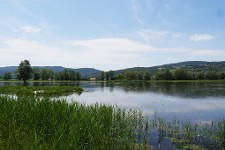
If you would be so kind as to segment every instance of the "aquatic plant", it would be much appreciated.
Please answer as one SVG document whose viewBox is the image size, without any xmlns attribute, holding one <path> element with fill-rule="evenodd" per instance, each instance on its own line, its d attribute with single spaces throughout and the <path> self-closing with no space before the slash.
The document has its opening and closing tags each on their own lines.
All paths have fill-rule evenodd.
<svg viewBox="0 0 225 150">
<path fill-rule="evenodd" d="M 83 149 L 94 149 L 103 150 L 108 149 L 112 150 L 125 149 L 147 149 L 147 144 L 146 139 L 142 138 L 138 139 L 135 137 L 142 137 L 144 129 L 148 130 L 148 122 L 144 124 L 142 114 L 134 110 L 126 110 L 112 106 L 100 105 L 98 104 L 87 106 L 76 103 L 69 104 L 63 99 L 52 99 L 45 97 L 19 97 L 15 99 L 11 97 L 4 96 L 0 96 L 0 148 L 3 149 Z M 147 137 L 147 132 L 145 132 L 145 137 Z"/>
<path fill-rule="evenodd" d="M 224 149 L 225 147 L 225 120 L 212 121 L 211 124 L 200 124 L 202 123 L 197 124 L 193 124 L 189 122 L 184 122 L 180 121 L 175 118 L 171 121 L 165 121 L 165 119 L 155 114 L 154 118 L 152 119 L 151 124 L 153 126 L 152 130 L 157 130 L 158 134 L 158 148 L 163 142 L 165 145 L 165 140 L 167 140 L 167 146 L 170 146 L 170 148 L 177 149 Z"/>
</svg>

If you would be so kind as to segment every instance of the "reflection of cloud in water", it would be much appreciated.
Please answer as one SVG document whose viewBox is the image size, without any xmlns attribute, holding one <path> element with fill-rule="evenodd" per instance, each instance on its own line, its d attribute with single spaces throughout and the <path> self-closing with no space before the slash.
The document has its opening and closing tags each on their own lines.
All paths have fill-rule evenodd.
<svg viewBox="0 0 225 150">
<path fill-rule="evenodd" d="M 126 84 L 112 83 L 107 85 L 107 87 L 105 83 L 100 85 L 96 84 L 97 85 L 84 85 L 84 92 L 79 96 L 75 94 L 70 96 L 67 98 L 69 101 L 76 100 L 80 103 L 89 105 L 90 104 L 94 104 L 96 103 L 110 105 L 115 105 L 119 107 L 136 109 L 142 111 L 144 115 L 151 117 L 156 113 L 163 116 L 167 119 L 173 119 L 175 116 L 181 120 L 191 120 L 191 122 L 201 122 L 211 121 L 217 119 L 223 118 L 225 113 L 225 101 L 223 96 L 224 94 L 225 84 L 199 83 L 138 83 Z"/>
<path fill-rule="evenodd" d="M 218 103 L 214 102 L 216 103 L 202 103 L 197 105 L 195 104 L 192 105 L 193 109 L 198 110 L 208 110 L 206 111 L 214 110 L 225 109 L 225 104 Z"/>
</svg>

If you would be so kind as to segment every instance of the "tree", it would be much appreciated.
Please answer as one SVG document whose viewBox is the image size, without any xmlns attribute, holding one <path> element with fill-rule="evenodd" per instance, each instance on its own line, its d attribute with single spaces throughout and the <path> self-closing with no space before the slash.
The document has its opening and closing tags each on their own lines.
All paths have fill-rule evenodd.
<svg viewBox="0 0 225 150">
<path fill-rule="evenodd" d="M 40 76 L 41 77 L 39 68 L 33 68 L 33 80 L 40 80 Z"/>
<path fill-rule="evenodd" d="M 4 72 L 3 79 L 6 80 L 10 80 L 11 78 L 11 73 L 10 72 L 6 72 L 5 74 Z"/>
<path fill-rule="evenodd" d="M 178 69 L 176 69 L 174 73 L 174 76 L 175 80 L 187 80 L 188 78 L 187 74 L 187 70 L 180 68 Z"/>
<path fill-rule="evenodd" d="M 71 80 L 75 81 L 76 79 L 76 72 L 73 70 L 69 70 L 69 80 Z"/>
<path fill-rule="evenodd" d="M 47 69 L 43 68 L 42 70 L 41 68 L 41 76 L 42 80 L 47 80 L 48 78 L 48 76 Z"/>
<path fill-rule="evenodd" d="M 109 72 L 107 72 L 106 71 L 105 76 L 106 81 L 108 81 L 110 76 Z"/>
<path fill-rule="evenodd" d="M 150 73 L 146 71 L 143 73 L 143 80 L 145 80 L 146 81 L 151 79 Z"/>
<path fill-rule="evenodd" d="M 76 78 L 78 82 L 80 79 L 80 73 L 78 72 L 76 72 Z"/>
<path fill-rule="evenodd" d="M 105 75 L 104 71 L 101 71 L 101 80 L 104 81 L 105 77 Z"/>
<path fill-rule="evenodd" d="M 110 80 L 114 80 L 114 73 L 111 69 L 109 72 L 109 78 Z"/>
<path fill-rule="evenodd" d="M 17 71 L 17 76 L 19 80 L 23 80 L 25 86 L 27 80 L 31 78 L 32 76 L 32 68 L 29 61 L 27 60 L 23 60 L 25 61 L 21 61 L 21 63 L 20 63 L 18 68 Z"/>
</svg>

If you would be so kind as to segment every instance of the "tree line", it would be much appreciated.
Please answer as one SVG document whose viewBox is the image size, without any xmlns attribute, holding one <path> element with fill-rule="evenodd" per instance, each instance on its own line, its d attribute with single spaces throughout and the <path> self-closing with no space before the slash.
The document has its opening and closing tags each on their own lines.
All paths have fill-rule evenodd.
<svg viewBox="0 0 225 150">
<path fill-rule="evenodd" d="M 155 72 L 152 76 L 152 80 L 221 80 L 225 79 L 225 71 L 216 70 L 212 69 L 210 70 L 190 70 L 182 68 L 178 68 L 176 69 L 160 69 Z"/>
<path fill-rule="evenodd" d="M 124 71 L 121 73 L 116 74 L 112 71 L 105 72 L 103 71 L 102 70 L 100 79 L 103 80 L 107 80 L 105 81 L 112 80 L 146 80 L 144 81 L 152 79 L 151 78 L 150 73 L 146 71 L 131 71 L 127 70 L 125 71 Z"/>
<path fill-rule="evenodd" d="M 126 70 L 120 73 L 115 73 L 115 72 L 111 70 L 106 72 L 102 71 L 97 79 L 102 81 L 107 80 L 105 81 L 114 80 L 141 80 L 145 81 L 150 80 L 221 80 L 225 79 L 225 71 L 221 70 L 212 69 L 204 70 L 196 69 L 194 70 L 182 68 L 177 68 L 175 69 L 159 69 L 155 71 L 156 72 L 149 74 L 151 73 L 146 70 L 147 71 L 136 71 Z M 25 84 L 25 82 L 29 79 L 38 80 L 67 80 L 78 81 L 80 80 L 80 76 L 79 72 L 77 72 L 71 69 L 66 69 L 60 72 L 55 72 L 50 69 L 42 68 L 32 68 L 29 61 L 25 60 L 20 63 L 18 68 L 16 71 L 15 75 L 18 80 L 23 80 Z M 3 80 L 8 80 L 12 79 L 12 73 L 8 72 L 6 72 L 1 78 L 5 79 Z"/>
<path fill-rule="evenodd" d="M 113 71 L 103 72 L 102 70 L 100 80 L 107 80 L 105 81 L 112 80 L 141 80 L 145 81 L 150 80 L 221 80 L 225 79 L 225 71 L 215 70 L 214 69 L 208 70 L 190 70 L 183 68 L 178 68 L 174 69 L 159 69 L 150 74 L 148 71 L 134 71 L 126 70 L 121 73 L 117 73 L 116 75 Z"/>
<path fill-rule="evenodd" d="M 70 69 L 66 69 L 60 72 L 55 72 L 50 69 L 44 69 L 46 68 L 41 69 L 37 68 L 33 68 L 33 80 L 69 80 L 78 81 L 80 80 L 80 76 L 79 72 L 75 72 L 75 71 Z"/>
<path fill-rule="evenodd" d="M 55 72 L 50 69 L 46 69 L 46 68 L 41 69 L 36 67 L 32 68 L 30 62 L 27 60 L 23 60 L 25 61 L 21 61 L 15 73 L 12 73 L 8 72 L 4 73 L 3 77 L 1 77 L 5 80 L 9 80 L 12 79 L 13 74 L 18 80 L 23 80 L 23 81 L 25 84 L 28 79 L 39 80 L 69 80 L 78 81 L 80 80 L 80 76 L 79 72 L 75 72 L 75 71 L 70 69 L 66 69 L 60 72 Z"/>
</svg>

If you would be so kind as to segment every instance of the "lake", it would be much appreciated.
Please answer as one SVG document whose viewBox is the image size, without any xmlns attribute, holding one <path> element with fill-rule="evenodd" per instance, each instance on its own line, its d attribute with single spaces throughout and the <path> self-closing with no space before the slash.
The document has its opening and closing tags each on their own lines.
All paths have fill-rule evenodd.
<svg viewBox="0 0 225 150">
<path fill-rule="evenodd" d="M 211 123 L 212 120 L 217 120 L 225 118 L 225 83 L 201 82 L 33 82 L 35 83 L 30 82 L 29 86 L 50 85 L 61 84 L 74 85 L 78 85 L 82 87 L 84 91 L 81 95 L 73 94 L 65 97 L 69 102 L 73 101 L 77 101 L 81 103 L 88 104 L 102 103 L 103 104 L 116 105 L 120 107 L 127 108 L 133 108 L 142 111 L 145 116 L 152 117 L 156 113 L 161 116 L 167 120 L 171 120 L 175 117 L 180 120 L 186 121 L 190 121 L 194 123 Z M 20 84 L 22 83 L 10 82 L 1 82 L 0 85 L 13 85 Z"/>
</svg>

